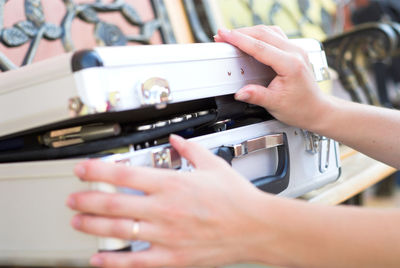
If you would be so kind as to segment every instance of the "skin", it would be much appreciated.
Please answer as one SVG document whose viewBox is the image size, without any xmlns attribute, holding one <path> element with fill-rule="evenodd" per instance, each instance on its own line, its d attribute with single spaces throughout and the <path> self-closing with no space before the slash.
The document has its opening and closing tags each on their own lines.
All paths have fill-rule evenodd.
<svg viewBox="0 0 400 268">
<path fill-rule="evenodd" d="M 152 245 L 149 250 L 141 252 L 113 253 L 100 253 L 93 256 L 90 263 L 95 266 L 112 267 L 206 267 L 245 262 L 256 262 L 274 265 L 294 267 L 398 267 L 400 262 L 400 212 L 396 210 L 374 210 L 349 207 L 327 207 L 270 195 L 258 190 L 222 160 L 198 145 L 172 135 L 169 142 L 180 154 L 194 165 L 195 170 L 190 173 L 105 163 L 94 160 L 85 161 L 75 166 L 75 174 L 84 181 L 109 183 L 144 191 L 147 195 L 139 196 L 93 192 L 74 193 L 68 198 L 67 205 L 78 212 L 70 224 L 76 229 L 93 235 L 150 241 Z M 216 42 L 228 42 L 273 68 L 277 75 L 267 88 L 256 85 L 247 85 L 235 94 L 236 99 L 263 106 L 278 119 L 288 124 L 313 131 L 340 141 L 393 166 L 400 167 L 400 141 L 400 112 L 351 103 L 322 94 L 314 80 L 304 51 L 289 42 L 280 29 L 275 27 L 256 26 L 231 31 L 221 30 L 215 38 Z M 132 233 L 133 220 L 140 222 L 140 231 L 135 238 Z"/>
</svg>

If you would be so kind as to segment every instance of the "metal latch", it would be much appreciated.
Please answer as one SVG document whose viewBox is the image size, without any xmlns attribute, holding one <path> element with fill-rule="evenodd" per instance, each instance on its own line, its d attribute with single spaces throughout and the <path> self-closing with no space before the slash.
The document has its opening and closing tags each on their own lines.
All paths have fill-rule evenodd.
<svg viewBox="0 0 400 268">
<path fill-rule="evenodd" d="M 328 138 L 324 136 L 319 135 L 309 131 L 303 130 L 302 129 L 303 136 L 305 140 L 306 151 L 311 154 L 319 154 L 319 170 L 322 174 L 323 173 L 327 170 L 329 166 L 330 154 L 330 147 L 331 139 Z M 323 154 L 322 150 L 324 146 L 323 145 L 325 142 L 327 147 L 325 157 Z"/>
<path fill-rule="evenodd" d="M 172 100 L 171 92 L 169 84 L 167 80 L 162 78 L 157 77 L 153 77 L 146 80 L 138 86 L 138 91 L 140 99 L 142 105 L 146 106 L 147 105 L 154 105 L 158 109 L 166 108 L 166 104 Z"/>
<path fill-rule="evenodd" d="M 232 145 L 227 147 L 231 149 L 234 157 L 239 157 L 259 150 L 271 148 L 283 145 L 284 141 L 283 140 L 283 134 L 271 134 L 273 135 L 269 135 L 252 139 L 243 142 L 238 144 Z"/>
<path fill-rule="evenodd" d="M 151 155 L 152 163 L 153 167 L 160 168 L 177 169 L 181 167 L 181 158 L 177 151 L 171 147 L 167 147 L 155 150 L 151 151 Z"/>
</svg>

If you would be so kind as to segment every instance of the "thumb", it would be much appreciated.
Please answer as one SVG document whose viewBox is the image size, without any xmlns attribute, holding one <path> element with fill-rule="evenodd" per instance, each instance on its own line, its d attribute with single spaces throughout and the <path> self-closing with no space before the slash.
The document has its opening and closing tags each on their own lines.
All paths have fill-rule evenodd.
<svg viewBox="0 0 400 268">
<path fill-rule="evenodd" d="M 263 86 L 254 84 L 249 84 L 239 90 L 235 95 L 235 99 L 241 101 L 261 106 L 265 108 L 267 110 L 272 102 L 272 96 L 271 90 Z"/>
<path fill-rule="evenodd" d="M 220 158 L 202 146 L 196 143 L 188 141 L 181 137 L 177 135 L 171 134 L 169 140 L 172 147 L 176 149 L 178 153 L 192 164 L 195 168 L 202 169 L 209 169 L 221 166 L 224 161 Z"/>
</svg>

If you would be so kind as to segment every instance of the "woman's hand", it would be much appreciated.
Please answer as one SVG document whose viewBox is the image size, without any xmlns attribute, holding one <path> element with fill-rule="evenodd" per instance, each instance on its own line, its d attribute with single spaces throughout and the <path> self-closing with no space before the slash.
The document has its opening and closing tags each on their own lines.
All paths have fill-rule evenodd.
<svg viewBox="0 0 400 268">
<path fill-rule="evenodd" d="M 141 167 L 130 167 L 90 160 L 77 165 L 74 172 L 83 180 L 90 182 L 104 182 L 123 187 L 127 187 L 145 192 L 145 196 L 121 194 L 113 194 L 91 191 L 72 194 L 67 203 L 71 208 L 81 212 L 73 218 L 71 223 L 76 230 L 99 236 L 121 238 L 127 240 L 142 240 L 151 242 L 151 249 L 141 252 L 119 253 L 99 253 L 91 259 L 91 265 L 110 267 L 164 267 L 213 266 L 248 260 L 252 257 L 247 252 L 258 239 L 260 232 L 268 231 L 258 218 L 260 214 L 255 208 L 259 198 L 270 197 L 257 189 L 249 182 L 238 174 L 223 160 L 199 145 L 185 140 L 177 136 L 171 136 L 170 142 L 180 155 L 188 160 L 196 169 L 191 172 L 181 172 L 170 170 Z M 139 232 L 134 236 L 133 231 L 134 220 L 139 223 Z"/>
<path fill-rule="evenodd" d="M 227 30 L 219 30 L 217 35 L 214 37 L 217 42 L 227 42 L 237 47 L 241 50 L 250 55 L 262 63 L 271 67 L 277 74 L 267 88 L 259 85 L 248 85 L 236 92 L 235 99 L 262 106 L 268 110 L 275 118 L 290 125 L 314 131 L 319 129 L 319 124 L 323 123 L 320 119 L 329 108 L 329 100 L 320 90 L 315 81 L 312 69 L 309 65 L 308 57 L 305 51 L 288 40 L 285 35 L 279 27 L 259 25 L 260 26 L 248 27 L 229 31 Z"/>
</svg>

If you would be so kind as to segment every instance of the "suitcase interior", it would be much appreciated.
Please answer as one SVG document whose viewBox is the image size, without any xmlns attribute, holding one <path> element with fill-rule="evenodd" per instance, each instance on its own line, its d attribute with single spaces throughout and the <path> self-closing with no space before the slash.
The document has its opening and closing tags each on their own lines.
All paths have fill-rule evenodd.
<svg viewBox="0 0 400 268">
<path fill-rule="evenodd" d="M 215 97 L 178 103 L 170 104 L 164 109 L 158 109 L 152 106 L 127 111 L 102 113 L 82 116 L 9 135 L 0 137 L 0 163 L 48 160 L 81 157 L 99 157 L 111 154 L 118 148 L 132 146 L 136 149 L 146 148 L 168 142 L 168 136 L 173 133 L 189 138 L 234 128 L 273 119 L 267 111 L 261 107 L 235 101 L 233 95 Z M 118 124 L 121 129 L 120 135 L 58 148 L 53 148 L 45 145 L 40 141 L 42 136 L 49 131 L 70 128 L 75 126 L 107 124 L 107 123 Z"/>
</svg>

